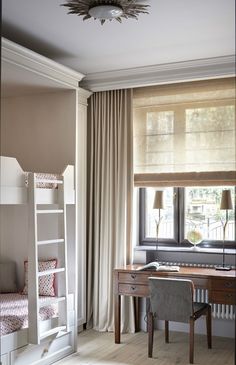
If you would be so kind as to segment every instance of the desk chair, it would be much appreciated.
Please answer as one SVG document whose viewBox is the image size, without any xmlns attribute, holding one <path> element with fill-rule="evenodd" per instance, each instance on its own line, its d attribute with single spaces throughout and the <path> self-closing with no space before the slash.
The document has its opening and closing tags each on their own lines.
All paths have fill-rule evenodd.
<svg viewBox="0 0 236 365">
<path fill-rule="evenodd" d="M 197 303 L 193 302 L 194 286 L 192 280 L 161 278 L 150 277 L 149 280 L 150 295 L 151 309 L 148 314 L 148 357 L 152 357 L 153 347 L 153 343 L 154 317 L 160 320 L 165 320 L 165 342 L 169 343 L 169 321 L 189 323 L 190 327 L 189 338 L 189 343 L 190 347 L 189 358 L 190 363 L 193 364 L 194 354 L 194 322 L 202 315 L 206 315 L 207 336 L 208 348 L 211 348 L 212 344 L 211 325 L 211 306 L 206 303 Z"/>
</svg>

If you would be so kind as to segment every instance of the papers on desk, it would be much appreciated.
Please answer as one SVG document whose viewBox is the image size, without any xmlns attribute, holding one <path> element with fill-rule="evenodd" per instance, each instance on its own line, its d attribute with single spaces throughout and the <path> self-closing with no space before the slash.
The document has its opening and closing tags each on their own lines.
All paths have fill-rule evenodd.
<svg viewBox="0 0 236 365">
<path fill-rule="evenodd" d="M 178 272 L 179 270 L 179 266 L 161 265 L 157 262 L 151 262 L 137 269 L 139 271 L 156 271 L 173 272 Z"/>
</svg>

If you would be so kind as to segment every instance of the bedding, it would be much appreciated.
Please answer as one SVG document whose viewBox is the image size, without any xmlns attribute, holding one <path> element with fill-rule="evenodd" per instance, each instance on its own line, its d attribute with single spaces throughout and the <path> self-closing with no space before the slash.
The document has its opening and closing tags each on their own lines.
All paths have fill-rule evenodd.
<svg viewBox="0 0 236 365">
<path fill-rule="evenodd" d="M 8 294 L 0 294 L 0 336 L 5 335 L 24 328 L 28 328 L 28 296 L 16 293 L 10 293 Z M 57 314 L 57 305 L 51 305 L 44 307 L 40 308 L 39 313 L 40 320 L 46 320 L 56 316 Z M 40 297 L 40 303 L 47 300 L 49 297 Z"/>
<path fill-rule="evenodd" d="M 36 178 L 40 179 L 57 180 L 61 180 L 61 175 L 57 174 L 41 173 L 36 173 Z M 38 182 L 36 185 L 37 188 L 54 189 L 58 188 L 58 184 L 56 183 Z M 26 172 L 25 175 L 25 183 L 27 187 L 28 185 L 28 176 L 29 172 Z"/>
</svg>

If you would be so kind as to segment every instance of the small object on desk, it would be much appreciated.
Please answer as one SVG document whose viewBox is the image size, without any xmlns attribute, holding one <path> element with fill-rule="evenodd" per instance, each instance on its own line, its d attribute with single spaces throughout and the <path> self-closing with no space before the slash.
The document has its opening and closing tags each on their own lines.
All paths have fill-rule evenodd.
<svg viewBox="0 0 236 365">
<path fill-rule="evenodd" d="M 161 265 L 158 262 L 154 261 L 155 262 L 151 262 L 137 269 L 139 271 L 167 271 L 178 272 L 179 270 L 179 266 Z"/>
</svg>

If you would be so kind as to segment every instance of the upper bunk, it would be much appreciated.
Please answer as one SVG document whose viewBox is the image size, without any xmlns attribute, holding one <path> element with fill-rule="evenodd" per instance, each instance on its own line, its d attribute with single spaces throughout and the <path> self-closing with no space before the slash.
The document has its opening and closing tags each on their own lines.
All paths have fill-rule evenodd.
<svg viewBox="0 0 236 365">
<path fill-rule="evenodd" d="M 0 156 L 0 205 L 7 205 L 28 204 L 28 182 L 29 172 L 24 172 L 16 158 L 3 156 Z M 38 204 L 58 204 L 58 184 L 63 176 L 65 193 L 65 204 L 75 204 L 74 168 L 72 165 L 68 165 L 61 174 L 36 173 L 36 178 L 39 181 L 36 185 L 36 198 Z"/>
</svg>

